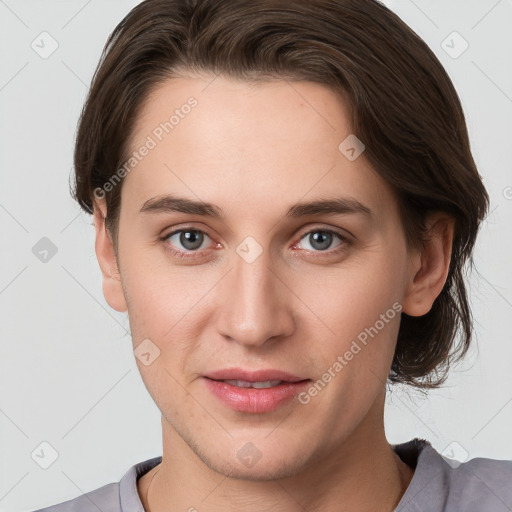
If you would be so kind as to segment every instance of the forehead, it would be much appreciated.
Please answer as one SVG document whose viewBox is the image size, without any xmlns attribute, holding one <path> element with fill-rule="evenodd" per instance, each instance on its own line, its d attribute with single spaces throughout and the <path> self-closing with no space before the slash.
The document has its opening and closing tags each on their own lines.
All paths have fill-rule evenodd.
<svg viewBox="0 0 512 512">
<path fill-rule="evenodd" d="M 249 211 L 263 213 L 260 205 L 265 204 L 268 212 L 276 205 L 291 204 L 305 198 L 350 196 L 380 208 L 390 207 L 391 191 L 387 185 L 373 170 L 363 155 L 355 160 L 348 159 L 340 143 L 353 136 L 350 124 L 350 106 L 344 97 L 327 87 L 317 83 L 279 80 L 252 83 L 221 76 L 210 75 L 173 78 L 158 86 L 148 97 L 139 115 L 131 138 L 130 151 L 139 152 L 146 145 L 145 156 L 138 159 L 125 178 L 123 197 L 140 208 L 147 199 L 164 194 L 172 194 L 229 206 L 244 205 Z"/>
</svg>

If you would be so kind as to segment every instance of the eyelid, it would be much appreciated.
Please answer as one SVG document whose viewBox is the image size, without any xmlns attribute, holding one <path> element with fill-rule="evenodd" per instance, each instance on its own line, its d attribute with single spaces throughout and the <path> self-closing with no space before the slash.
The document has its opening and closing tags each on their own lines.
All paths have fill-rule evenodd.
<svg viewBox="0 0 512 512">
<path fill-rule="evenodd" d="M 191 231 L 203 234 L 210 238 L 213 242 L 214 237 L 209 233 L 208 229 L 201 227 L 196 227 L 190 224 L 185 224 L 181 225 L 173 226 L 170 231 L 163 230 L 162 235 L 158 235 L 161 240 L 167 240 L 172 236 L 178 233 L 186 231 Z"/>
</svg>

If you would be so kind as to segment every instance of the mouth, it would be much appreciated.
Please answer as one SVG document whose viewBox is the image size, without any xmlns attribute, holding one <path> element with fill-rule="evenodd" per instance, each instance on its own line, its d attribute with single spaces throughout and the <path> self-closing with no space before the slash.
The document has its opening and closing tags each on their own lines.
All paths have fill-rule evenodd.
<svg viewBox="0 0 512 512">
<path fill-rule="evenodd" d="M 251 371 L 234 368 L 209 373 L 203 377 L 207 388 L 222 404 L 235 411 L 255 414 L 259 414 L 274 411 L 295 398 L 299 393 L 311 380 L 278 370 L 267 370 Z"/>
<path fill-rule="evenodd" d="M 222 380 L 219 382 L 225 382 L 230 385 L 242 388 L 266 389 L 275 387 L 285 382 L 280 380 L 273 380 L 252 382 L 240 380 Z"/>
<path fill-rule="evenodd" d="M 308 379 L 304 377 L 300 377 L 291 373 L 279 370 L 271 369 L 252 371 L 239 368 L 230 368 L 211 372 L 210 372 L 204 376 L 207 378 L 218 381 L 227 381 L 247 383 L 251 384 L 258 383 L 289 382 L 293 383 Z"/>
</svg>

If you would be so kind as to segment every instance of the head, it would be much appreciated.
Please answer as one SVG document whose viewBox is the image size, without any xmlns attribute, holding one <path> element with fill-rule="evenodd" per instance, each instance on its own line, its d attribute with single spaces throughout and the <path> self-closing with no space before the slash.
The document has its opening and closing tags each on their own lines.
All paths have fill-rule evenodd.
<svg viewBox="0 0 512 512">
<path fill-rule="evenodd" d="M 466 353 L 473 332 L 464 279 L 479 227 L 487 211 L 488 197 L 472 157 L 463 112 L 451 81 L 430 48 L 395 15 L 375 0 L 243 0 L 147 0 L 134 8 L 116 28 L 106 44 L 80 119 L 75 151 L 75 199 L 95 218 L 97 255 L 104 275 L 103 292 L 112 308 L 128 312 L 134 348 L 148 338 L 160 354 L 150 365 L 138 364 L 145 383 L 169 425 L 209 464 L 232 472 L 234 461 L 225 456 L 249 438 L 274 458 L 267 471 L 308 462 L 352 434 L 382 403 L 385 380 L 426 388 L 441 385 L 452 362 Z M 241 418 L 214 399 L 203 387 L 206 374 L 228 367 L 278 368 L 310 380 L 300 405 L 296 401 L 266 414 Z M 192 426 L 199 420 L 213 424 L 222 440 L 213 444 Z M 318 436 L 319 429 L 333 434 L 296 452 L 296 441 Z M 286 416 L 274 436 L 263 435 Z"/>
</svg>

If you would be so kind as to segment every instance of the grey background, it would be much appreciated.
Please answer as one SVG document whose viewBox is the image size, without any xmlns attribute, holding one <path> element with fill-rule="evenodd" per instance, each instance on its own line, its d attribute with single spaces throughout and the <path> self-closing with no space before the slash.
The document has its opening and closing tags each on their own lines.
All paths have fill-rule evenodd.
<svg viewBox="0 0 512 512">
<path fill-rule="evenodd" d="M 101 276 L 94 251 L 93 219 L 81 212 L 68 193 L 76 122 L 106 37 L 137 1 L 103 0 L 0 0 L 0 223 L 2 237 L 0 259 L 0 511 L 26 511 L 63 501 L 121 478 L 128 467 L 140 461 L 161 454 L 160 417 L 139 376 L 129 339 L 127 317 L 110 309 L 102 295 Z M 482 456 L 512 459 L 511 427 L 512 423 L 512 342 L 508 320 L 512 318 L 511 222 L 512 218 L 512 1 L 391 0 L 386 3 L 427 42 L 445 66 L 459 93 L 465 110 L 475 158 L 491 197 L 491 212 L 482 229 L 474 258 L 478 272 L 472 275 L 470 292 L 476 323 L 477 341 L 463 364 L 456 367 L 444 388 L 427 395 L 396 388 L 387 399 L 386 426 L 388 440 L 394 444 L 417 436 L 428 439 L 438 451 L 460 460 Z M 40 55 L 51 50 L 53 45 L 59 45 L 51 55 Z M 466 40 L 468 49 L 458 56 Z M 59 454 L 52 463 L 53 449 Z"/>
</svg>

